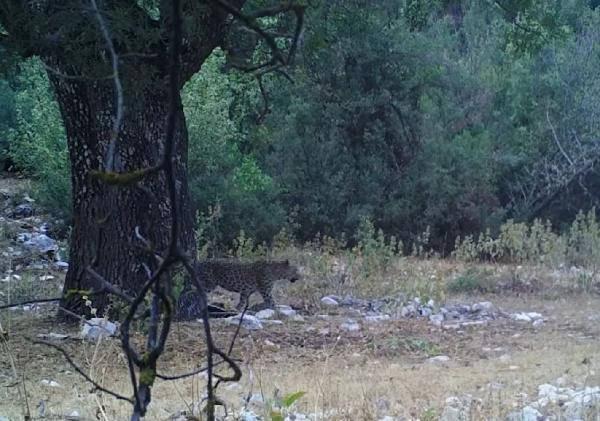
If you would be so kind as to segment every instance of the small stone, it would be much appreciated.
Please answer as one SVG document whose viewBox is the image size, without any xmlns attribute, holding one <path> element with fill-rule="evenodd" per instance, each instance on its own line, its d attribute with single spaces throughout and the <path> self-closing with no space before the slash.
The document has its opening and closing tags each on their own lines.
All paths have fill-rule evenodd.
<svg viewBox="0 0 600 421">
<path fill-rule="evenodd" d="M 261 320 L 254 316 L 246 314 L 241 320 L 241 315 L 232 316 L 225 319 L 228 324 L 235 325 L 240 325 L 240 319 L 241 321 L 241 327 L 242 327 L 248 330 L 259 330 L 263 328 Z"/>
<path fill-rule="evenodd" d="M 304 322 L 305 320 L 303 316 L 299 314 L 294 314 L 291 318 L 290 316 L 290 320 L 296 322 Z"/>
<path fill-rule="evenodd" d="M 80 419 L 81 419 L 80 415 L 78 411 L 75 410 L 69 413 L 64 415 L 65 420 L 76 421 Z"/>
<path fill-rule="evenodd" d="M 10 215 L 13 218 L 27 218 L 33 216 L 34 212 L 33 207 L 28 203 L 24 203 L 19 205 L 14 209 Z"/>
<path fill-rule="evenodd" d="M 434 314 L 430 316 L 429 317 L 430 323 L 434 325 L 439 327 L 443 325 L 442 324 L 444 320 L 444 315 L 442 314 Z"/>
<path fill-rule="evenodd" d="M 494 310 L 494 307 L 492 303 L 488 301 L 483 301 L 485 302 L 481 302 L 473 304 L 472 309 L 473 312 L 490 312 Z"/>
<path fill-rule="evenodd" d="M 67 262 L 62 261 L 58 261 L 53 264 L 59 269 L 68 269 L 69 265 Z"/>
<path fill-rule="evenodd" d="M 330 296 L 326 296 L 321 299 L 321 303 L 327 306 L 333 306 L 331 307 L 339 306 L 339 302 Z"/>
<path fill-rule="evenodd" d="M 543 326 L 544 324 L 544 320 L 542 319 L 537 319 L 536 321 L 535 319 L 532 325 L 535 328 L 539 328 Z"/>
<path fill-rule="evenodd" d="M 266 319 L 270 319 L 274 317 L 275 315 L 275 310 L 271 309 L 263 309 L 255 314 L 255 317 L 262 320 Z"/>
<path fill-rule="evenodd" d="M 425 317 L 429 317 L 430 316 L 433 314 L 433 310 L 431 308 L 427 307 L 421 307 L 420 312 L 421 315 Z"/>
<path fill-rule="evenodd" d="M 283 323 L 283 321 L 275 319 L 266 319 L 262 320 L 262 323 L 270 325 L 282 325 Z"/>
<path fill-rule="evenodd" d="M 428 300 L 427 305 L 428 307 L 433 308 L 435 307 L 435 301 L 433 299 L 429 299 L 431 300 Z"/>
<path fill-rule="evenodd" d="M 462 421 L 467 420 L 471 418 L 470 413 L 470 403 L 472 400 L 472 396 L 466 395 L 466 402 L 455 396 L 447 398 L 445 403 L 446 403 L 441 416 L 439 419 L 442 421 Z"/>
<path fill-rule="evenodd" d="M 427 359 L 426 362 L 434 364 L 442 364 L 450 361 L 450 357 L 449 357 L 445 355 L 442 355 L 433 357 Z"/>
<path fill-rule="evenodd" d="M 340 325 L 341 329 L 349 332 L 358 331 L 360 330 L 360 326 L 356 321 L 352 319 L 348 319 L 348 320 Z"/>
<path fill-rule="evenodd" d="M 500 361 L 505 363 L 511 361 L 512 357 L 508 354 L 504 354 L 499 357 L 499 359 Z"/>
<path fill-rule="evenodd" d="M 381 322 L 390 320 L 392 318 L 388 315 L 386 314 L 382 314 L 380 315 L 371 315 L 365 316 L 365 321 L 368 323 L 379 323 Z"/>
<path fill-rule="evenodd" d="M 47 386 L 57 388 L 61 387 L 60 384 L 53 380 L 50 380 L 44 379 L 40 381 L 41 384 Z"/>
<path fill-rule="evenodd" d="M 256 393 L 252 395 L 249 401 L 249 402 L 254 403 L 263 403 L 264 401 L 262 394 Z"/>
<path fill-rule="evenodd" d="M 296 315 L 298 313 L 289 306 L 285 305 L 278 305 L 277 308 L 277 312 L 287 317 L 292 317 Z"/>
<path fill-rule="evenodd" d="M 39 334 L 36 336 L 43 339 L 62 340 L 69 338 L 69 335 L 64 334 L 60 334 L 51 332 L 52 333 L 43 334 Z"/>
<path fill-rule="evenodd" d="M 543 318 L 542 314 L 535 312 L 527 312 L 529 313 L 524 313 L 532 320 L 541 319 Z"/>
<path fill-rule="evenodd" d="M 378 421 L 396 421 L 397 419 L 393 417 L 387 415 L 385 416 L 384 417 L 379 419 Z"/>
<path fill-rule="evenodd" d="M 259 421 L 260 419 L 257 415 L 252 412 L 248 410 L 244 410 L 239 414 L 241 421 Z"/>
<path fill-rule="evenodd" d="M 530 322 L 533 320 L 525 313 L 515 313 L 511 315 L 511 318 L 516 321 L 525 322 Z"/>
<path fill-rule="evenodd" d="M 526 406 L 520 411 L 513 413 L 508 416 L 508 421 L 537 421 L 543 417 L 541 413 L 536 409 L 530 406 Z"/>
<path fill-rule="evenodd" d="M 488 321 L 486 320 L 477 320 L 473 321 L 469 321 L 461 322 L 460 325 L 462 327 L 469 327 L 484 326 L 488 324 Z"/>
<path fill-rule="evenodd" d="M 34 249 L 40 253 L 44 254 L 58 251 L 59 248 L 57 242 L 44 234 L 38 234 L 32 235 L 29 240 L 24 241 L 24 245 L 30 248 Z"/>
<path fill-rule="evenodd" d="M 55 277 L 51 275 L 43 275 L 39 277 L 40 282 L 41 281 L 47 281 L 55 279 Z"/>
<path fill-rule="evenodd" d="M 264 343 L 266 347 L 278 349 L 279 347 L 274 343 L 268 339 L 265 339 Z M 235 384 L 237 384 L 236 382 Z"/>
<path fill-rule="evenodd" d="M 415 306 L 411 305 L 406 305 L 408 306 L 404 306 L 401 310 L 401 316 L 405 318 L 414 316 L 416 314 L 416 310 Z"/>
<path fill-rule="evenodd" d="M 86 321 L 83 325 L 80 334 L 83 339 L 90 341 L 96 341 L 104 337 L 109 336 L 113 336 L 117 333 L 118 325 L 103 318 L 93 318 Z"/>
</svg>

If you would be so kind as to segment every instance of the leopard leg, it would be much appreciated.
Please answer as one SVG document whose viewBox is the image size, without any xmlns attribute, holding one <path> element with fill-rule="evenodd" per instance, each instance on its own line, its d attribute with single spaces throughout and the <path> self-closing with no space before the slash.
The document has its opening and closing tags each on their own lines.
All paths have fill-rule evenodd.
<svg viewBox="0 0 600 421">
<path fill-rule="evenodd" d="M 248 299 L 250 295 L 249 291 L 243 290 L 240 293 L 239 301 L 236 307 L 237 311 L 243 311 L 246 307 L 248 304 Z"/>
<path fill-rule="evenodd" d="M 259 292 L 263 299 L 263 307 L 267 309 L 274 309 L 275 305 L 274 301 L 272 297 L 271 289 L 267 286 L 263 285 L 261 285 L 259 289 Z"/>
</svg>

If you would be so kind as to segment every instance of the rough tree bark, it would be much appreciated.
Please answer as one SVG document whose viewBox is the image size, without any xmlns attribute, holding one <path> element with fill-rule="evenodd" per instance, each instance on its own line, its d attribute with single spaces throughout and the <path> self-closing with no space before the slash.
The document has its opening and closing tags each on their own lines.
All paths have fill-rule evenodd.
<svg viewBox="0 0 600 421">
<path fill-rule="evenodd" d="M 93 176 L 94 171 L 102 171 L 113 127 L 114 91 L 110 82 L 73 81 L 50 74 L 66 129 L 71 165 L 73 193 L 73 227 L 70 246 L 70 268 L 66 276 L 62 306 L 71 311 L 82 313 L 80 294 L 68 294 L 69 291 L 101 290 L 103 286 L 86 271 L 89 266 L 125 291 L 133 291 L 147 279 L 143 263 L 154 268 L 156 261 L 136 235 L 136 231 L 152 243 L 157 252 L 164 251 L 168 237 L 170 211 L 163 172 L 152 174 L 131 186 L 111 185 Z M 164 143 L 167 111 L 166 86 L 157 85 L 156 79 L 143 82 L 140 96 L 126 100 L 124 117 L 116 146 L 115 172 L 126 173 L 150 167 L 160 162 Z M 183 112 L 180 106 L 176 131 L 175 156 L 176 172 L 179 183 L 178 199 L 180 204 L 181 246 L 191 254 L 194 249 L 193 220 L 187 186 L 187 134 Z M 93 299 L 94 307 L 103 310 L 107 303 L 106 296 L 101 295 Z"/>
</svg>

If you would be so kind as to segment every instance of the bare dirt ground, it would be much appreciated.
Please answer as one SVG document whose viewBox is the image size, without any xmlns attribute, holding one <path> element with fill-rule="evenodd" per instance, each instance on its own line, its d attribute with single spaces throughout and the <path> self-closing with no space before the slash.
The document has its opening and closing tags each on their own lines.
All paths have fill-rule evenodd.
<svg viewBox="0 0 600 421">
<path fill-rule="evenodd" d="M 252 332 L 242 331 L 233 354 L 243 360 L 244 378 L 238 386 L 224 386 L 220 392 L 233 410 L 243 407 L 243 397 L 252 396 L 250 405 L 259 416 L 276 390 L 283 394 L 298 391 L 307 392 L 294 409 L 303 414 L 322 414 L 320 419 L 369 420 L 388 416 L 409 419 L 438 419 L 447 397 L 471 395 L 475 403 L 471 411 L 471 419 L 501 419 L 509 412 L 525 404 L 540 384 L 558 382 L 569 386 L 600 385 L 600 298 L 591 296 L 570 296 L 563 299 L 547 300 L 535 296 L 505 297 L 484 297 L 506 311 L 537 311 L 548 319 L 540 329 L 510 320 L 497 320 L 483 326 L 447 332 L 423 320 L 403 320 L 364 324 L 358 332 L 342 331 L 339 326 L 347 317 L 343 310 L 330 311 L 330 317 L 306 316 L 303 322 L 288 321 Z M 128 405 L 94 391 L 66 362 L 60 353 L 43 345 L 33 344 L 26 339 L 50 332 L 77 335 L 78 328 L 57 324 L 49 315 L 11 312 L 9 337 L 2 344 L 0 363 L 0 414 L 12 419 L 22 419 L 28 410 L 34 418 L 42 411 L 47 417 L 58 419 L 76 410 L 81 419 L 128 419 Z M 73 338 L 60 342 L 95 380 L 128 396 L 126 364 L 116 339 L 108 339 L 96 346 Z M 158 382 L 154 389 L 154 401 L 147 419 L 166 419 L 182 410 L 190 411 L 201 394 L 203 376 L 171 383 Z M 189 372 L 203 358 L 198 352 L 201 335 L 200 324 L 178 323 L 160 369 L 165 373 Z M 220 343 L 226 346 L 236 327 L 218 320 L 213 324 Z M 440 364 L 426 361 L 434 355 L 447 355 L 451 360 Z M 58 382 L 56 387 L 42 384 L 44 380 Z"/>
</svg>

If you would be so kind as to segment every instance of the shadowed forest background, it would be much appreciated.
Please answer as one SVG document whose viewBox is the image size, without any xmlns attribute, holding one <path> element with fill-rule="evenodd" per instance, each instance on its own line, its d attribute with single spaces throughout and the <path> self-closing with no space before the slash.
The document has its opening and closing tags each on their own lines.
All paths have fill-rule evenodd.
<svg viewBox="0 0 600 421">
<path fill-rule="evenodd" d="M 269 244 L 281 233 L 302 243 L 324 235 L 354 244 L 368 225 L 402 242 L 405 253 L 422 246 L 447 256 L 458 238 L 487 231 L 494 237 L 508 219 L 529 223 L 537 218 L 551 221 L 555 230 L 570 225 L 579 211 L 588 212 L 597 204 L 600 179 L 595 165 L 600 157 L 598 108 L 600 81 L 596 74 L 600 64 L 600 17 L 594 1 L 559 1 L 498 3 L 473 1 L 443 0 L 428 2 L 386 2 L 365 9 L 360 1 L 329 1 L 308 10 L 308 19 L 294 67 L 258 79 L 233 68 L 255 51 L 252 36 L 245 37 L 249 46 L 235 45 L 236 52 L 217 50 L 184 88 L 183 97 L 190 139 L 189 183 L 197 216 L 201 244 L 208 255 L 221 255 L 241 240 Z M 12 63 L 0 85 L 0 154 L 4 168 L 25 174 L 37 181 L 36 197 L 45 207 L 69 220 L 71 204 L 69 167 L 64 130 L 44 69 L 37 59 Z"/>
</svg>

